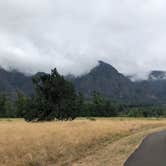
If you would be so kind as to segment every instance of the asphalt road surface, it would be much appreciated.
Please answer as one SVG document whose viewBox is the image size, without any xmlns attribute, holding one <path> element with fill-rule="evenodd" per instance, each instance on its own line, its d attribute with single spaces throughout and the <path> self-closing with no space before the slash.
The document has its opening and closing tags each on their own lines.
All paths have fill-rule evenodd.
<svg viewBox="0 0 166 166">
<path fill-rule="evenodd" d="M 163 132 L 157 132 L 159 133 L 152 134 L 146 137 L 142 143 L 138 148 L 129 158 L 125 163 L 124 166 L 166 166 L 166 131 L 161 131 Z"/>
</svg>

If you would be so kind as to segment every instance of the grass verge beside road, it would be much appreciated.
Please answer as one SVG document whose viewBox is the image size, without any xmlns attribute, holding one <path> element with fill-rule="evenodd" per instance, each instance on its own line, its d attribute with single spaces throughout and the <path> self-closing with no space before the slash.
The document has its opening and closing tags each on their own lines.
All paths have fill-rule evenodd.
<svg viewBox="0 0 166 166">
<path fill-rule="evenodd" d="M 27 123 L 21 120 L 4 119 L 0 121 L 0 160 L 0 165 L 7 166 L 39 166 L 70 165 L 96 165 L 122 166 L 124 162 L 132 151 L 133 151 L 143 138 L 146 135 L 153 132 L 166 129 L 166 119 L 146 119 L 112 118 L 99 118 L 94 121 L 85 119 L 80 119 L 70 122 L 54 122 L 32 123 Z"/>
</svg>

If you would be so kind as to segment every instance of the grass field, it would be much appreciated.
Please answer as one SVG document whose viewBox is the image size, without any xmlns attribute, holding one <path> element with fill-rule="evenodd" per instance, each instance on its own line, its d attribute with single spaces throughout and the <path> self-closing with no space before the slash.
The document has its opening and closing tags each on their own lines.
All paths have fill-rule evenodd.
<svg viewBox="0 0 166 166">
<path fill-rule="evenodd" d="M 102 166 L 106 165 L 113 166 L 122 166 L 124 162 L 131 153 L 145 136 L 150 133 L 153 132 L 166 129 L 166 119 L 138 119 L 116 118 L 105 119 L 100 118 L 93 121 L 85 119 L 79 119 L 72 122 L 54 122 L 32 123 L 27 123 L 22 120 L 16 119 L 18 120 L 2 119 L 0 121 L 0 166 L 54 166 L 69 165 L 78 166 L 76 165 L 85 166 L 97 165 Z"/>
</svg>

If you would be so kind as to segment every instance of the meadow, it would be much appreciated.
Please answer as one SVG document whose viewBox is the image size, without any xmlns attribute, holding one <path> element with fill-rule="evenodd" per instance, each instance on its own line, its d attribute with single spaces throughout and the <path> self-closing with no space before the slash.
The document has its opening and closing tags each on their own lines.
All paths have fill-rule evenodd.
<svg viewBox="0 0 166 166">
<path fill-rule="evenodd" d="M 0 119 L 0 165 L 5 166 L 56 166 L 66 165 L 72 166 L 96 165 L 122 166 L 127 157 L 132 153 L 146 135 L 150 133 L 166 129 L 166 119 L 157 119 L 111 118 L 106 119 L 104 118 L 100 118 L 96 119 L 78 119 L 70 122 L 56 122 L 28 123 L 21 119 Z"/>
</svg>

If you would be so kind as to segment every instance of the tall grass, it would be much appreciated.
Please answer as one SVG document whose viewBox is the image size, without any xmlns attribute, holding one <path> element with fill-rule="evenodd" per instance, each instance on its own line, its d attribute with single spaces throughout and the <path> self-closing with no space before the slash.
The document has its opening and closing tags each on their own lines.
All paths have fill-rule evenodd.
<svg viewBox="0 0 166 166">
<path fill-rule="evenodd" d="M 110 143 L 125 136 L 135 133 L 144 128 L 148 128 L 152 126 L 161 126 L 166 124 L 165 120 L 147 120 L 141 119 L 137 120 L 133 119 L 96 119 L 96 121 L 93 121 L 82 119 L 71 122 L 55 122 L 33 123 L 27 123 L 21 120 L 16 120 L 12 121 L 4 120 L 0 121 L 0 165 L 5 166 L 38 166 L 61 165 L 70 164 L 76 160 L 84 156 L 98 148 L 104 147 L 104 142 L 107 141 Z"/>
</svg>

